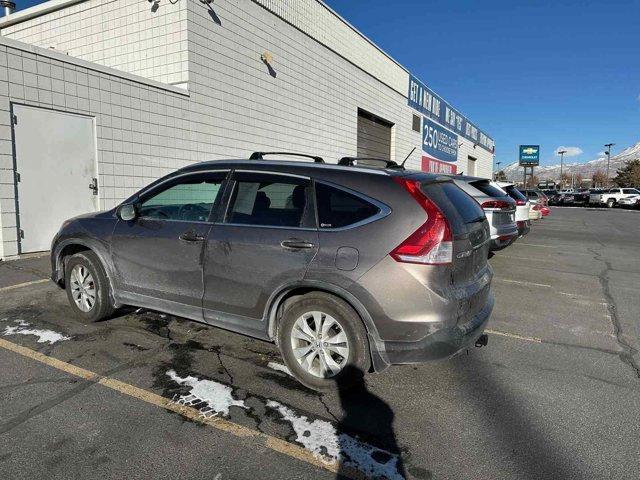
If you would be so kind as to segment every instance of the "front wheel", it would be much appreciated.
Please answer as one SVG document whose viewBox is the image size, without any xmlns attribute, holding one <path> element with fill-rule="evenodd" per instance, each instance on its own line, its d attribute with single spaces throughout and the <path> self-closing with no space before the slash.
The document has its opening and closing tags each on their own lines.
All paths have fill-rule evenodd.
<svg viewBox="0 0 640 480">
<path fill-rule="evenodd" d="M 76 316 L 86 321 L 93 322 L 103 319 L 111 315 L 114 310 L 110 297 L 110 288 L 108 280 L 98 257 L 92 251 L 83 251 L 72 256 L 66 261 L 65 270 L 65 286 L 69 302 Z"/>
<path fill-rule="evenodd" d="M 363 323 L 355 311 L 342 300 L 330 295 L 318 292 L 304 295 L 285 310 L 278 329 L 279 346 L 285 363 L 294 376 L 304 385 L 315 390 L 345 389 L 354 386 L 369 368 L 369 355 L 367 335 Z"/>
<path fill-rule="evenodd" d="M 606 203 L 606 205 L 609 209 L 610 208 L 614 207 L 616 203 L 615 199 L 608 199 Z"/>
</svg>

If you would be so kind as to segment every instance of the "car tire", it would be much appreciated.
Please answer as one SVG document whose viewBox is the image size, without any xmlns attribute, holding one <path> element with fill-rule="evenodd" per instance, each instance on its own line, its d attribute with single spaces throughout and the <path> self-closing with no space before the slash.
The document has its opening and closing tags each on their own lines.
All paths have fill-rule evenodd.
<svg viewBox="0 0 640 480">
<path fill-rule="evenodd" d="M 65 286 L 68 299 L 75 316 L 87 322 L 99 321 L 112 315 L 115 310 L 111 299 L 109 282 L 101 262 L 95 253 L 88 251 L 84 251 L 67 258 L 65 264 Z"/>
<path fill-rule="evenodd" d="M 368 371 L 370 364 L 369 346 L 366 330 L 359 316 L 349 304 L 334 296 L 319 291 L 303 295 L 287 305 L 278 326 L 278 344 L 285 363 L 289 370 L 298 381 L 310 389 L 324 391 L 339 389 L 343 390 L 356 387 L 362 384 L 362 376 Z M 326 342 L 316 336 L 309 338 L 299 338 L 304 333 L 300 327 L 303 322 L 307 322 L 308 332 L 317 335 L 315 324 L 318 312 L 320 316 L 321 334 L 322 327 L 330 324 L 334 320 L 338 325 L 332 325 L 325 337 L 326 340 L 340 338 L 340 343 Z M 340 368 L 336 373 L 326 370 L 323 376 L 321 369 L 332 361 L 333 369 L 337 363 Z M 307 347 L 311 347 L 308 355 L 300 355 Z M 320 345 L 312 345 L 313 341 L 320 342 Z M 345 345 L 348 353 L 344 356 L 345 350 Z"/>
<path fill-rule="evenodd" d="M 610 208 L 614 207 L 616 203 L 615 199 L 608 199 L 606 203 L 606 205 L 609 209 Z"/>
</svg>

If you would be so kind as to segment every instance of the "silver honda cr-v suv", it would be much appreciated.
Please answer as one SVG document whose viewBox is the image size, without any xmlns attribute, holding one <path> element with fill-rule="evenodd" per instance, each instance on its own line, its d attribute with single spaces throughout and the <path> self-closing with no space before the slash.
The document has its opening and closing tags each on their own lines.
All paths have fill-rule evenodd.
<svg viewBox="0 0 640 480">
<path fill-rule="evenodd" d="M 119 306 L 130 305 L 161 311 L 277 343 L 288 368 L 304 385 L 320 390 L 358 370 L 382 371 L 391 364 L 417 363 L 449 357 L 471 345 L 487 343 L 483 331 L 494 305 L 490 287 L 493 272 L 487 261 L 490 238 L 488 223 L 480 206 L 448 177 L 405 170 L 388 161 L 380 168 L 360 166 L 351 158 L 339 165 L 294 161 L 266 161 L 258 153 L 255 160 L 212 161 L 191 165 L 154 182 L 111 210 L 79 217 L 65 222 L 52 242 L 52 279 L 66 290 L 72 309 L 89 322 L 110 316 Z"/>
</svg>

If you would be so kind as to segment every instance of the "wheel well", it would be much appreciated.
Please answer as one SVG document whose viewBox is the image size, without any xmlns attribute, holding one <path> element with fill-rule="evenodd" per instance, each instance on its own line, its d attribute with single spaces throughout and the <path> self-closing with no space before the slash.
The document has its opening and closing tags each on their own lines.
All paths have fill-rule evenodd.
<svg viewBox="0 0 640 480">
<path fill-rule="evenodd" d="M 56 282 L 64 288 L 65 284 L 65 259 L 68 257 L 84 251 L 93 251 L 84 245 L 78 244 L 65 245 L 58 256 L 57 261 L 58 281 Z"/>
<path fill-rule="evenodd" d="M 338 294 L 330 290 L 316 287 L 298 287 L 287 291 L 276 298 L 270 309 L 268 333 L 269 337 L 277 342 L 277 332 L 278 324 L 287 306 L 303 295 L 317 292 L 332 296 L 346 303 L 351 308 L 361 321 L 367 332 L 370 330 L 358 310 L 349 300 Z"/>
<path fill-rule="evenodd" d="M 352 309 L 362 323 L 369 337 L 370 329 L 359 310 L 348 299 L 336 292 L 313 286 L 315 287 L 300 287 L 294 288 L 277 297 L 270 309 L 269 319 L 268 334 L 271 339 L 277 343 L 278 339 L 277 331 L 279 322 L 288 305 L 295 301 L 298 298 L 308 293 L 317 292 L 332 296 L 342 301 Z M 366 347 L 370 362 L 371 369 L 374 364 L 373 357 L 373 348 L 368 337 Z"/>
</svg>

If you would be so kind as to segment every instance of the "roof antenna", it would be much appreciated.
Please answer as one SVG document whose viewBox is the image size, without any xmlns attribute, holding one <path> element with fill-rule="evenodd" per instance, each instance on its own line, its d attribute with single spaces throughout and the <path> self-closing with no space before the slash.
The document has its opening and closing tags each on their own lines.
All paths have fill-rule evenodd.
<svg viewBox="0 0 640 480">
<path fill-rule="evenodd" d="M 404 168 L 404 165 L 406 162 L 410 157 L 416 149 L 416 147 L 414 147 L 406 157 L 400 165 L 400 168 Z"/>
</svg>

